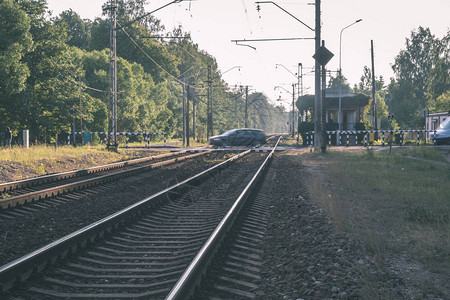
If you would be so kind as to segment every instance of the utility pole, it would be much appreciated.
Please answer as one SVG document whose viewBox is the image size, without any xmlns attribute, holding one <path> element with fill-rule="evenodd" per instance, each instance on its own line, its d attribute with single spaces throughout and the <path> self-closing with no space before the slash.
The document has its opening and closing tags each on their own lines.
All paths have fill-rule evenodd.
<svg viewBox="0 0 450 300">
<path fill-rule="evenodd" d="M 79 94 L 79 98 L 80 106 L 79 104 L 80 116 L 80 129 L 81 133 L 83 131 L 82 126 L 83 121 L 82 108 L 81 91 L 81 74 L 79 74 L 79 84 L 78 88 Z"/>
<path fill-rule="evenodd" d="M 182 89 L 182 97 L 183 111 L 182 116 L 183 114 L 183 124 L 182 139 L 183 147 L 186 143 L 186 91 L 184 79 L 183 78 Z"/>
<path fill-rule="evenodd" d="M 324 63 L 322 66 L 322 104 L 321 111 L 322 109 L 321 120 L 321 125 L 322 131 L 321 140 L 322 138 L 321 148 L 322 152 L 326 152 L 326 142 L 325 144 L 326 131 L 325 127 L 326 121 L 326 68 Z M 322 46 L 325 47 L 325 42 L 326 41 L 322 40 Z"/>
<path fill-rule="evenodd" d="M 194 141 L 196 138 L 196 98 L 195 89 L 193 89 L 192 104 L 193 102 L 193 133 L 192 133 Z"/>
<path fill-rule="evenodd" d="M 296 137 L 295 136 L 295 84 L 292 84 L 292 90 L 293 88 L 292 97 L 292 138 Z"/>
<path fill-rule="evenodd" d="M 322 141 L 321 137 L 322 133 L 321 122 L 321 88 L 320 65 L 318 58 L 315 61 L 315 98 L 314 121 L 314 147 L 315 151 L 319 151 L 322 147 Z M 317 53 L 320 47 L 321 35 L 321 24 L 320 15 L 321 11 L 320 6 L 320 0 L 315 0 L 315 53 Z"/>
<path fill-rule="evenodd" d="M 246 93 L 245 96 L 245 113 L 244 128 L 248 128 L 248 86 L 246 86 L 245 93 Z"/>
<path fill-rule="evenodd" d="M 190 140 L 189 142 L 190 137 L 189 118 L 189 105 L 190 91 L 190 86 L 188 83 L 187 89 L 186 106 L 186 146 L 189 147 L 190 145 Z"/>
<path fill-rule="evenodd" d="M 110 59 L 109 82 L 109 104 L 110 110 L 108 114 L 109 118 L 108 127 L 108 135 L 107 148 L 117 151 L 118 147 L 117 136 L 117 74 L 116 76 L 117 68 L 117 59 L 116 61 L 117 53 L 116 45 L 117 7 L 116 0 L 111 0 L 111 5 L 105 9 L 110 11 L 111 16 L 110 21 Z"/>
<path fill-rule="evenodd" d="M 208 94 L 207 105 L 207 138 L 213 135 L 212 120 L 212 84 L 211 69 L 211 65 L 208 65 L 208 77 L 207 81 L 208 87 L 208 91 L 207 96 Z"/>
<path fill-rule="evenodd" d="M 371 40 L 371 52 L 372 72 L 372 90 L 373 106 L 373 110 L 374 126 L 376 132 L 377 130 L 377 124 L 376 105 L 376 81 L 375 77 L 374 60 L 374 55 L 373 40 Z"/>
<path fill-rule="evenodd" d="M 75 130 L 76 132 L 75 123 L 75 113 L 76 111 L 74 106 L 71 110 L 73 118 L 73 146 L 76 147 L 76 134 Z"/>
<path fill-rule="evenodd" d="M 237 101 L 238 97 L 235 97 L 234 100 L 235 100 L 234 103 L 234 108 L 235 124 L 235 128 L 239 127 L 238 124 L 239 124 L 238 121 L 237 114 L 238 116 L 237 111 Z M 239 91 L 239 95 L 241 98 L 241 91 Z"/>
<path fill-rule="evenodd" d="M 299 70 L 298 69 L 299 79 L 299 86 L 298 97 L 303 96 L 303 70 L 302 63 L 300 63 L 298 64 Z M 300 114 L 300 110 L 299 113 L 299 118 L 300 116 L 299 122 L 302 121 L 303 121 L 303 114 Z"/>
</svg>

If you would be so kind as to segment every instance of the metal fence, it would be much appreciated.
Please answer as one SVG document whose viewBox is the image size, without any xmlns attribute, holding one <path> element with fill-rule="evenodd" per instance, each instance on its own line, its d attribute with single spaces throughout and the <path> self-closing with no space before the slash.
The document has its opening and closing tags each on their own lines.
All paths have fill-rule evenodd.
<svg viewBox="0 0 450 300">
<path fill-rule="evenodd" d="M 357 131 L 353 130 L 351 131 L 325 131 L 327 140 L 326 142 L 330 147 L 334 145 L 345 146 L 358 146 L 362 145 L 367 146 L 373 142 L 381 143 L 381 146 L 389 145 L 390 143 L 398 145 L 403 145 L 407 143 L 412 143 L 419 145 L 421 142 L 425 144 L 427 143 L 427 133 L 433 133 L 432 143 L 436 146 L 435 134 L 437 130 L 390 130 L 368 131 Z M 306 145 L 314 145 L 314 131 L 305 132 L 306 141 Z"/>
</svg>

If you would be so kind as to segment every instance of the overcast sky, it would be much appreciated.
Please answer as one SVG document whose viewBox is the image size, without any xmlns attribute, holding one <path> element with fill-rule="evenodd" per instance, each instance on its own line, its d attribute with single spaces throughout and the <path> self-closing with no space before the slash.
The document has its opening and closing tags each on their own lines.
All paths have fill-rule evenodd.
<svg viewBox="0 0 450 300">
<path fill-rule="evenodd" d="M 292 91 L 291 84 L 297 81 L 295 76 L 289 73 L 297 73 L 298 62 L 303 64 L 305 74 L 314 66 L 314 40 L 258 42 L 247 43 L 257 49 L 234 44 L 230 40 L 276 38 L 314 38 L 314 32 L 272 4 L 261 4 L 261 11 L 257 12 L 255 1 L 243 0 L 193 0 L 171 5 L 156 13 L 156 17 L 162 20 L 168 31 L 182 24 L 183 30 L 191 33 L 193 41 L 202 49 L 216 57 L 220 70 L 224 72 L 236 66 L 243 66 L 227 72 L 223 77 L 230 85 L 249 85 L 251 89 L 264 92 L 272 100 L 280 98 L 289 101 L 292 97 L 281 88 L 273 89 L 276 85 Z M 339 67 L 339 37 L 341 29 L 359 19 L 364 20 L 342 31 L 342 42 L 341 63 L 344 76 L 348 78 L 351 86 L 359 82 L 364 66 L 371 66 L 370 49 L 370 41 L 374 40 L 375 58 L 375 76 L 383 75 L 386 83 L 394 76 L 391 67 L 400 50 L 405 48 L 405 39 L 410 36 L 411 31 L 421 26 L 430 28 L 432 33 L 438 38 L 442 38 L 450 28 L 450 0 L 430 0 L 426 1 L 410 0 L 322 0 L 322 37 L 326 46 L 334 55 L 326 68 L 335 71 Z M 105 0 L 48 0 L 49 9 L 56 15 L 62 11 L 71 8 L 83 18 L 93 19 L 101 15 L 101 7 Z M 280 0 L 275 2 L 303 22 L 313 28 L 315 24 L 315 9 L 312 0 Z M 305 93 L 314 93 L 314 75 L 304 75 Z M 146 11 L 152 11 L 172 0 L 150 0 Z"/>
</svg>

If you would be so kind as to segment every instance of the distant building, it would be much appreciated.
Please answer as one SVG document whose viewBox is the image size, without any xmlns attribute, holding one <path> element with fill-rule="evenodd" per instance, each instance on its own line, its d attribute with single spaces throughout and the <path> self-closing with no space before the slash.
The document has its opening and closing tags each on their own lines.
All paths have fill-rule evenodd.
<svg viewBox="0 0 450 300">
<path fill-rule="evenodd" d="M 426 123 L 426 130 L 436 130 L 442 122 L 444 122 L 446 119 L 450 117 L 450 111 L 438 112 L 430 112 L 426 111 L 425 113 Z M 427 134 L 427 140 L 429 140 L 432 138 L 432 134 L 428 133 Z"/>
<path fill-rule="evenodd" d="M 341 108 L 342 112 L 341 116 L 342 130 L 354 130 L 357 123 L 362 122 L 364 110 L 365 106 L 369 103 L 370 97 L 364 94 L 355 94 L 348 91 L 348 88 L 342 86 L 341 91 Z M 328 128 L 338 129 L 339 92 L 339 88 L 329 88 L 325 90 L 325 97 L 324 106 L 326 122 L 328 124 L 334 124 L 331 126 L 329 125 Z M 298 98 L 297 104 L 300 114 L 307 111 L 314 111 L 314 95 L 307 95 Z"/>
</svg>

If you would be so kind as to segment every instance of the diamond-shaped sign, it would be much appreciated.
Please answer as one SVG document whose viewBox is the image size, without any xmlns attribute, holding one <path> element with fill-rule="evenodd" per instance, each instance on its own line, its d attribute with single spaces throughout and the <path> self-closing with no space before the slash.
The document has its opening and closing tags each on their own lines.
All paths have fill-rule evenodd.
<svg viewBox="0 0 450 300">
<path fill-rule="evenodd" d="M 321 46 L 313 56 L 313 58 L 317 60 L 320 64 L 321 65 L 326 65 L 331 59 L 334 55 L 333 53 L 323 46 Z"/>
</svg>

